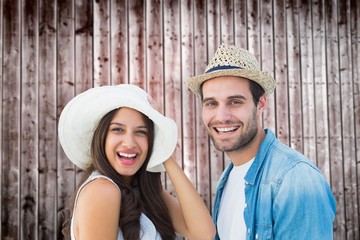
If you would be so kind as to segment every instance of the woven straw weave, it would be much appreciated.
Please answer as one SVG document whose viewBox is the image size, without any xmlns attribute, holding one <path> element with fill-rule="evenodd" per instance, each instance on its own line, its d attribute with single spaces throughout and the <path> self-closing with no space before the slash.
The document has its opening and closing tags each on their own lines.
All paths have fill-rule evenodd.
<svg viewBox="0 0 360 240">
<path fill-rule="evenodd" d="M 227 45 L 221 44 L 218 48 L 214 56 L 206 68 L 205 73 L 201 75 L 193 77 L 187 80 L 186 83 L 190 90 L 194 92 L 196 95 L 200 96 L 201 85 L 203 82 L 212 78 L 223 76 L 235 76 L 245 78 L 252 80 L 256 82 L 265 90 L 265 94 L 268 95 L 272 93 L 275 87 L 276 83 L 274 78 L 265 72 L 261 71 L 260 66 L 255 56 L 245 49 L 239 48 L 233 45 Z"/>
</svg>

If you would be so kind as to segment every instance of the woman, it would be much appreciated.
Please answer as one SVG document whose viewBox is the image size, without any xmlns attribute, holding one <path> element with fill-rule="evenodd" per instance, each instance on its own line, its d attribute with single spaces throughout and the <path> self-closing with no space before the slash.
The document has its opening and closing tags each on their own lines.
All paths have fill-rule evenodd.
<svg viewBox="0 0 360 240">
<path fill-rule="evenodd" d="M 65 153 L 71 161 L 79 167 L 85 170 L 85 174 L 76 192 L 71 205 L 71 221 L 64 229 L 65 236 L 72 239 L 150 239 L 175 239 L 177 233 L 189 239 L 212 239 L 216 233 L 210 214 L 203 201 L 179 166 L 171 156 L 176 146 L 177 140 L 177 128 L 175 123 L 155 110 L 149 102 L 147 93 L 134 85 L 123 84 L 116 86 L 109 86 L 93 88 L 77 96 L 68 103 L 61 114 L 59 121 L 59 139 Z M 164 169 L 166 171 L 174 187 L 177 197 L 175 198 L 161 186 L 161 173 Z"/>
</svg>

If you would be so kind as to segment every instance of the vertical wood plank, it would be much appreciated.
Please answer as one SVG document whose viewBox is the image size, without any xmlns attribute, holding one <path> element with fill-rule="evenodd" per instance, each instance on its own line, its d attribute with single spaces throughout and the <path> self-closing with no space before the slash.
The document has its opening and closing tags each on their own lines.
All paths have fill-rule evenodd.
<svg viewBox="0 0 360 240">
<path fill-rule="evenodd" d="M 144 18 L 146 29 L 146 48 L 145 53 L 146 57 L 145 61 L 146 69 L 146 78 L 141 80 L 145 82 L 149 94 L 153 97 L 155 101 L 159 103 L 162 109 L 164 109 L 164 94 L 168 94 L 164 90 L 164 79 L 163 72 L 164 68 L 163 63 L 164 60 L 163 55 L 163 36 L 162 25 L 163 27 L 162 5 L 159 0 L 147 0 L 146 5 L 145 14 L 146 18 Z"/>
<path fill-rule="evenodd" d="M 38 182 L 38 163 L 37 158 L 39 149 L 38 148 L 38 126 L 39 122 L 38 113 L 38 53 L 39 50 L 38 45 L 39 28 L 38 30 L 38 5 L 36 0 L 23 2 L 21 14 L 22 14 L 22 32 L 21 36 L 22 42 L 22 55 L 21 76 L 22 80 L 21 89 L 21 106 L 22 110 L 21 115 L 21 162 L 20 175 L 21 173 L 20 196 L 21 217 L 20 226 L 20 239 L 38 239 Z"/>
<path fill-rule="evenodd" d="M 129 10 L 129 38 L 128 43 L 129 55 L 129 75 L 130 83 L 137 85 L 142 88 L 146 90 L 146 63 L 145 48 L 146 44 L 145 31 L 145 5 L 142 0 L 133 0 L 128 2 Z"/>
<path fill-rule="evenodd" d="M 178 131 L 178 145 L 173 156 L 181 168 L 183 165 L 182 161 L 191 161 L 191 157 L 185 155 L 183 144 L 184 132 L 187 129 L 182 120 L 182 112 L 181 110 L 183 106 L 182 101 L 182 91 L 183 89 L 181 73 L 181 65 L 179 64 L 181 61 L 180 38 L 180 1 L 176 0 L 165 0 L 163 3 L 163 31 L 164 37 L 163 56 L 164 66 L 163 64 L 164 76 L 164 107 L 166 115 L 173 119 L 177 123 Z M 165 186 L 169 192 L 173 193 L 174 190 L 172 184 L 166 184 L 169 182 L 165 182 Z"/>
<path fill-rule="evenodd" d="M 193 184 L 196 185 L 195 167 L 196 157 L 196 127 L 195 120 L 196 122 L 195 102 L 197 100 L 191 91 L 186 87 L 184 87 L 182 93 L 183 99 L 182 120 L 184 129 L 183 130 L 183 136 L 184 140 L 183 147 L 183 157 L 184 155 L 183 170 Z M 181 1 L 180 12 L 181 25 L 180 29 L 181 35 L 181 76 L 184 81 L 194 75 L 194 55 L 193 36 L 194 32 L 193 19 L 193 6 L 191 0 Z"/>
<path fill-rule="evenodd" d="M 95 0 L 93 2 L 94 10 L 93 14 L 94 22 L 93 36 L 94 48 L 93 52 L 94 58 L 93 57 L 94 71 L 94 85 L 97 86 L 110 85 L 111 80 L 110 69 L 110 32 L 110 4 L 108 0 Z"/>
<path fill-rule="evenodd" d="M 354 239 L 360 239 L 360 183 L 360 132 L 360 53 L 360 2 L 355 0 L 350 2 L 350 13 L 351 35 L 351 53 L 353 66 L 352 70 L 353 88 L 354 86 L 353 93 L 354 103 L 353 107 L 354 111 L 355 133 L 355 146 L 357 146 L 355 152 L 356 169 L 357 176 L 356 181 L 352 184 L 356 185 L 357 191 L 357 202 L 355 199 L 354 203 L 355 213 L 357 217 L 357 228 L 355 222 L 354 226 Z"/>
<path fill-rule="evenodd" d="M 92 1 L 84 0 L 74 0 L 75 6 L 75 44 L 75 85 L 76 95 L 92 87 L 93 85 L 93 58 L 94 60 L 93 51 L 93 31 L 94 27 L 93 22 L 93 6 Z"/>
<path fill-rule="evenodd" d="M 357 181 L 356 170 L 356 156 L 355 133 L 355 127 L 353 107 L 354 106 L 353 97 L 353 86 L 352 71 L 353 67 L 352 63 L 351 54 L 350 1 L 339 1 L 338 4 L 339 52 L 339 71 L 340 89 L 341 113 L 342 131 L 341 135 L 342 141 L 343 153 L 342 157 L 344 170 L 344 189 L 346 225 L 346 235 L 348 239 L 356 239 L 354 235 L 358 235 L 359 227 L 357 207 L 358 192 L 356 187 L 353 183 Z"/>
<path fill-rule="evenodd" d="M 289 138 L 290 131 L 289 120 L 288 83 L 288 78 L 287 74 L 288 70 L 286 40 L 286 21 L 285 0 L 274 1 L 274 42 L 275 54 L 274 59 L 275 73 L 274 77 L 276 81 L 276 88 L 274 94 L 276 105 L 275 113 L 276 117 L 276 134 L 279 141 L 287 145 L 290 145 L 290 136 Z"/>
<path fill-rule="evenodd" d="M 260 5 L 259 0 L 254 0 L 256 1 L 247 1 L 247 28 L 248 46 L 248 50 L 254 54 L 256 58 L 260 61 L 260 50 L 261 52 L 260 43 L 260 25 L 261 27 L 260 20 Z"/>
<path fill-rule="evenodd" d="M 94 29 L 93 20 L 93 6 L 92 1 L 84 0 L 76 0 L 74 8 L 75 24 L 75 44 L 75 63 L 74 67 L 75 73 L 75 91 L 74 96 L 85 91 L 90 88 L 94 86 L 93 73 L 93 63 L 94 59 L 93 50 L 93 27 Z M 79 184 L 84 172 L 80 168 L 74 167 L 76 174 L 75 176 L 76 180 L 74 183 L 74 187 Z"/>
<path fill-rule="evenodd" d="M 57 6 L 58 16 L 58 27 L 57 44 L 59 51 L 58 50 L 57 75 L 57 120 L 65 106 L 74 96 L 75 90 L 75 28 L 74 16 L 75 17 L 74 9 L 75 3 L 71 0 L 59 1 Z M 69 205 L 69 200 L 72 193 L 75 189 L 74 183 L 76 182 L 75 168 L 71 161 L 68 160 L 59 143 L 58 142 L 57 161 L 57 172 L 58 176 L 57 181 L 57 226 L 56 233 L 57 239 L 61 239 L 62 235 L 61 231 L 63 223 L 70 217 L 69 212 L 66 211 Z"/>
<path fill-rule="evenodd" d="M 237 46 L 246 49 L 248 49 L 248 37 L 247 24 L 248 26 L 247 19 L 247 1 L 245 0 L 234 0 L 234 18 L 235 44 Z"/>
<path fill-rule="evenodd" d="M 313 52 L 313 60 L 314 82 L 314 92 L 316 92 L 315 107 L 316 122 L 315 122 L 317 158 L 315 162 L 330 183 L 329 144 L 329 129 L 328 120 L 327 97 L 327 88 L 326 65 L 326 51 L 325 12 L 323 1 L 313 1 L 312 6 L 313 43 L 314 47 Z"/>
<path fill-rule="evenodd" d="M 4 83 L 3 74 L 3 30 L 4 16 L 3 11 L 4 13 L 3 2 L 5 1 L 0 1 L 0 67 L 0 99 L 3 100 L 3 81 Z M 0 124 L 0 140 L 1 138 L 0 145 L 0 165 L 3 166 L 3 146 L 2 142 L 3 138 L 3 130 L 2 125 L 4 124 Z M 3 191 L 3 173 L 1 169 L 0 172 L 0 185 L 1 187 L 0 190 L 1 195 Z M 2 211 L 0 211 L 0 217 L 1 221 L 0 230 L 0 234 L 1 238 L 3 236 L 2 217 Z M 0 107 L 0 117 L 2 123 L 3 121 L 3 104 L 1 104 Z M 3 209 L 3 200 L 0 196 L 0 209 Z"/>
<path fill-rule="evenodd" d="M 128 75 L 128 67 L 129 69 L 128 60 L 128 20 L 127 1 L 121 0 L 111 0 L 111 37 L 111 48 L 110 52 L 111 56 L 111 84 L 115 85 L 123 83 L 128 83 L 129 80 Z"/>
<path fill-rule="evenodd" d="M 224 1 L 220 1 L 220 12 L 221 10 L 220 20 L 221 28 L 220 26 L 221 38 L 221 43 L 230 44 L 234 44 L 234 38 L 235 40 L 234 33 L 234 14 L 233 1 L 231 0 L 222 0 Z"/>
<path fill-rule="evenodd" d="M 287 36 L 288 62 L 288 76 L 289 106 L 292 106 L 289 108 L 290 146 L 299 152 L 303 152 L 302 130 L 302 125 L 301 118 L 302 120 L 301 103 L 301 71 L 299 53 L 300 55 L 299 38 L 299 13 L 298 4 L 297 0 L 288 0 L 286 3 L 286 14 Z"/>
<path fill-rule="evenodd" d="M 329 115 L 328 118 L 329 126 L 329 153 L 331 181 L 331 185 L 337 204 L 337 214 L 335 220 L 334 239 L 346 239 L 346 233 L 345 205 L 344 198 L 344 181 L 343 156 L 341 128 L 342 127 L 341 120 L 341 97 L 339 69 L 340 64 L 338 60 L 339 59 L 338 18 L 338 11 L 337 1 L 334 0 L 325 2 L 326 16 L 325 24 L 326 38 L 326 61 L 327 67 L 326 71 L 328 95 L 327 99 Z"/>
<path fill-rule="evenodd" d="M 261 36 L 260 40 L 261 50 L 261 58 L 258 60 L 260 61 L 262 70 L 268 73 L 274 77 L 274 52 L 273 19 L 273 10 L 272 8 L 273 4 L 272 0 L 265 0 L 261 1 L 260 8 L 260 15 L 262 16 L 261 21 Z M 274 94 L 270 94 L 272 95 L 267 96 L 267 104 L 265 110 L 263 114 L 263 124 L 265 128 L 268 128 L 275 132 L 276 121 L 275 123 L 275 99 Z"/>
<path fill-rule="evenodd" d="M 20 1 L 4 0 L 3 3 L 4 18 L 3 25 L 3 59 L 2 106 L 2 110 L 5 114 L 2 115 L 2 158 L 1 203 L 2 201 L 1 216 L 1 222 L 2 234 L 1 239 L 19 239 L 19 232 L 20 228 L 19 223 L 19 212 L 21 209 L 19 206 L 19 183 L 21 180 L 19 173 L 20 155 L 20 110 L 20 85 L 21 87 L 20 71 L 21 67 L 20 62 L 21 57 L 20 40 L 21 33 L 20 24 L 21 19 L 20 12 Z"/>
<path fill-rule="evenodd" d="M 196 187 L 198 192 L 203 199 L 207 207 L 210 208 L 210 188 L 209 181 L 210 177 L 209 168 L 209 138 L 202 121 L 201 110 L 201 102 L 198 97 L 195 103 L 196 119 L 196 133 L 197 137 L 196 156 L 197 156 L 196 163 L 196 172 L 193 173 L 196 177 Z M 199 1 L 194 1 L 194 46 L 195 46 L 194 50 L 195 62 L 196 62 L 194 71 L 195 75 L 202 74 L 207 64 L 206 43 L 206 0 Z"/>
<path fill-rule="evenodd" d="M 56 232 L 55 228 L 56 224 L 56 193 L 57 187 L 56 183 L 57 177 L 57 164 L 56 157 L 57 143 L 56 138 L 57 134 L 56 115 L 56 52 L 56 32 L 57 28 L 56 19 L 56 1 L 40 1 L 39 24 L 39 91 L 39 239 L 52 239 L 56 238 Z"/>
<path fill-rule="evenodd" d="M 303 151 L 304 155 L 308 157 L 312 161 L 316 164 L 316 148 L 315 109 L 314 77 L 313 62 L 312 28 L 312 24 L 311 1 L 306 0 L 301 2 L 299 6 L 299 43 L 301 74 L 300 72 L 301 80 L 301 87 L 302 111 L 303 139 Z"/>
</svg>

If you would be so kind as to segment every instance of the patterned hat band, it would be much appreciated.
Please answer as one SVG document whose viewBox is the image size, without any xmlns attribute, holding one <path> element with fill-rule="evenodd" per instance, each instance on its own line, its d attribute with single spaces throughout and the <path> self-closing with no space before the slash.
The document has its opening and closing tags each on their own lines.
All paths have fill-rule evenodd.
<svg viewBox="0 0 360 240">
<path fill-rule="evenodd" d="M 221 70 L 237 69 L 242 69 L 241 67 L 233 66 L 215 66 L 217 67 L 213 67 L 207 70 L 205 73 L 209 73 Z"/>
<path fill-rule="evenodd" d="M 223 76 L 235 76 L 248 79 L 258 83 L 264 90 L 266 95 L 271 94 L 275 88 L 276 82 L 274 78 L 269 74 L 261 70 L 260 65 L 258 61 L 254 55 L 247 50 L 242 48 L 239 48 L 233 45 L 227 45 L 222 44 L 218 48 L 215 53 L 213 58 L 209 62 L 205 70 L 205 73 L 197 76 L 192 77 L 186 81 L 186 83 L 189 89 L 198 96 L 201 97 L 201 91 L 202 83 L 210 79 Z"/>
</svg>

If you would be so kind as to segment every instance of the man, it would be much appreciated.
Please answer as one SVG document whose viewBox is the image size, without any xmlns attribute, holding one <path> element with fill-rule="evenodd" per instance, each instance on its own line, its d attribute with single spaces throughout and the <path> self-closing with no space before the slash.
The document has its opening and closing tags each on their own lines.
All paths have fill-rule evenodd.
<svg viewBox="0 0 360 240">
<path fill-rule="evenodd" d="M 213 217 L 217 230 L 216 239 L 230 240 L 253 239 L 333 239 L 333 222 L 336 210 L 336 205 L 334 197 L 328 184 L 318 168 L 306 157 L 293 149 L 279 142 L 271 130 L 262 128 L 262 114 L 266 106 L 266 97 L 273 92 L 276 82 L 270 75 L 260 70 L 259 64 L 256 58 L 248 51 L 234 46 L 220 45 L 208 66 L 204 74 L 190 78 L 187 82 L 188 88 L 202 99 L 202 116 L 204 124 L 217 149 L 225 152 L 231 161 L 230 165 L 226 168 L 219 180 L 214 206 Z"/>
</svg>

